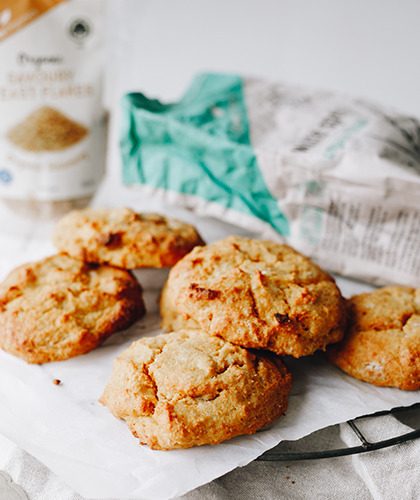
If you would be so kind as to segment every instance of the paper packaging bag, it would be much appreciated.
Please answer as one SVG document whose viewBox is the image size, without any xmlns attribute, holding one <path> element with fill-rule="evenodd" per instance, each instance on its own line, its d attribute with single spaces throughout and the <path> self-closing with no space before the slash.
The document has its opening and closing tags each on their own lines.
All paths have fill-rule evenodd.
<svg viewBox="0 0 420 500">
<path fill-rule="evenodd" d="M 104 0 L 0 0 L 0 199 L 14 212 L 24 217 L 22 222 L 18 219 L 7 228 L 1 223 L 0 227 L 14 233 L 18 231 L 17 224 L 24 224 L 25 217 L 41 220 L 47 220 L 61 215 L 71 209 L 84 207 L 89 203 L 101 180 L 104 168 L 106 117 L 102 104 L 102 94 L 104 62 Z"/>
<path fill-rule="evenodd" d="M 283 84 L 268 83 L 261 80 L 229 75 L 204 74 L 197 77 L 183 99 L 178 103 L 166 105 L 137 93 L 124 96 L 122 137 L 123 179 L 126 185 L 142 184 L 147 189 L 173 203 L 191 208 L 201 215 L 213 216 L 253 231 L 263 238 L 283 240 L 331 271 L 376 284 L 400 284 L 419 286 L 420 276 L 420 121 L 366 102 L 324 91 L 313 91 Z"/>
</svg>

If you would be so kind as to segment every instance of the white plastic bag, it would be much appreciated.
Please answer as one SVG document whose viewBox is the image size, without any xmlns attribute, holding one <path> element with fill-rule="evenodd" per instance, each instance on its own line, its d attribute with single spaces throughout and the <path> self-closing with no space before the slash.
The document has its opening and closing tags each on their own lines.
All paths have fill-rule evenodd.
<svg viewBox="0 0 420 500">
<path fill-rule="evenodd" d="M 137 93 L 127 95 L 123 102 L 122 154 L 124 183 L 134 185 L 139 184 L 172 203 L 193 208 L 198 214 L 216 217 L 252 231 L 261 237 L 285 241 L 328 270 L 376 284 L 420 285 L 420 121 L 366 102 L 329 92 L 316 91 L 239 76 L 203 74 L 197 77 L 181 101 L 174 104 L 163 104 Z"/>
</svg>

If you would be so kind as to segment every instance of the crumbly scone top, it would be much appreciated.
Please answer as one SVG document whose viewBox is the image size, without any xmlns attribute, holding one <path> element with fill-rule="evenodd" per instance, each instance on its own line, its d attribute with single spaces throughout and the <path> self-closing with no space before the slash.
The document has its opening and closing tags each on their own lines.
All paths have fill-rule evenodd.
<svg viewBox="0 0 420 500">
<path fill-rule="evenodd" d="M 202 245 L 203 241 L 193 226 L 177 220 L 161 216 L 157 214 L 137 213 L 128 208 L 89 208 L 70 212 L 61 219 L 52 234 L 52 240 L 58 249 L 76 258 L 90 262 L 107 263 L 127 269 L 132 269 L 140 267 L 167 267 L 173 265 L 196 245 Z"/>
<path fill-rule="evenodd" d="M 317 349 L 324 349 L 328 343 L 340 340 L 343 334 L 345 321 L 344 301 L 332 277 L 305 257 L 287 246 L 271 242 L 232 236 L 204 247 L 198 247 L 185 257 L 171 270 L 161 303 L 172 304 L 174 309 L 186 320 L 195 322 L 208 333 L 220 336 L 245 347 L 270 349 L 279 354 L 290 354 L 297 357 L 310 354 Z M 170 305 L 167 317 L 174 317 Z M 165 326 L 165 310 L 161 311 Z"/>
<path fill-rule="evenodd" d="M 0 286 L 0 345 L 6 350 L 36 363 L 65 358 L 67 352 L 79 353 L 113 333 L 117 327 L 123 327 L 141 316 L 144 310 L 140 286 L 132 276 L 126 271 L 108 266 L 100 266 L 87 264 L 63 254 L 58 254 L 38 262 L 24 265 L 14 270 Z"/>
<path fill-rule="evenodd" d="M 402 330 L 412 316 L 420 314 L 420 291 L 409 287 L 397 286 L 389 286 L 375 290 L 370 293 L 365 293 L 355 296 L 348 300 L 347 304 L 350 312 L 351 328 L 359 330 L 378 330 L 397 329 Z"/>
<path fill-rule="evenodd" d="M 328 359 L 347 373 L 360 379 L 381 386 L 391 386 L 407 390 L 415 390 L 420 388 L 420 290 L 401 286 L 388 286 L 352 297 L 347 302 L 349 329 L 342 341 L 332 346 L 328 351 Z"/>
<path fill-rule="evenodd" d="M 181 330 L 177 332 L 150 338 L 144 338 L 135 342 L 115 360 L 113 374 L 100 401 L 117 417 L 125 419 L 134 435 L 143 443 L 157 449 L 185 448 L 205 444 L 214 444 L 239 434 L 252 433 L 284 413 L 287 406 L 287 396 L 291 387 L 291 377 L 281 360 L 272 356 L 258 356 L 218 338 L 211 338 L 196 330 Z"/>
</svg>

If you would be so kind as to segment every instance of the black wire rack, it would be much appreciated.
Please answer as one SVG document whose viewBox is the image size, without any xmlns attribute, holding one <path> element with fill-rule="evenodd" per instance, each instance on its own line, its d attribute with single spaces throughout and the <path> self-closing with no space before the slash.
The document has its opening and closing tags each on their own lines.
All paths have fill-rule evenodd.
<svg viewBox="0 0 420 500">
<path fill-rule="evenodd" d="M 287 453 L 277 452 L 269 450 L 255 460 L 262 461 L 290 461 L 309 460 L 327 458 L 339 457 L 367 452 L 385 448 L 412 440 L 420 437 L 420 429 L 415 430 L 402 435 L 377 442 L 369 442 L 365 437 L 355 423 L 360 419 L 373 418 L 377 418 L 381 416 L 392 414 L 397 414 L 400 412 L 408 412 L 420 409 L 420 402 L 410 407 L 395 408 L 391 410 L 378 412 L 374 414 L 362 416 L 346 422 L 357 436 L 361 443 L 358 447 L 348 447 L 337 449 Z"/>
</svg>

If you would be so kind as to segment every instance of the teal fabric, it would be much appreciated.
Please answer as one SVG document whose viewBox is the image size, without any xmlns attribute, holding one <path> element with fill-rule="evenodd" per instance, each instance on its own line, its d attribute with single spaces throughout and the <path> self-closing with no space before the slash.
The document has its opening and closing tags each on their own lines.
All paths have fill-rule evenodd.
<svg viewBox="0 0 420 500">
<path fill-rule="evenodd" d="M 124 96 L 122 102 L 123 115 L 121 148 L 123 163 L 123 182 L 128 185 L 139 183 L 180 193 L 196 195 L 206 200 L 257 218 L 269 223 L 281 234 L 289 234 L 288 223 L 280 211 L 275 200 L 269 192 L 259 169 L 255 155 L 250 143 L 248 122 L 242 89 L 242 80 L 239 76 L 207 74 L 197 77 L 187 93 L 179 103 L 163 104 L 156 100 L 150 100 L 140 93 L 134 93 Z"/>
</svg>

